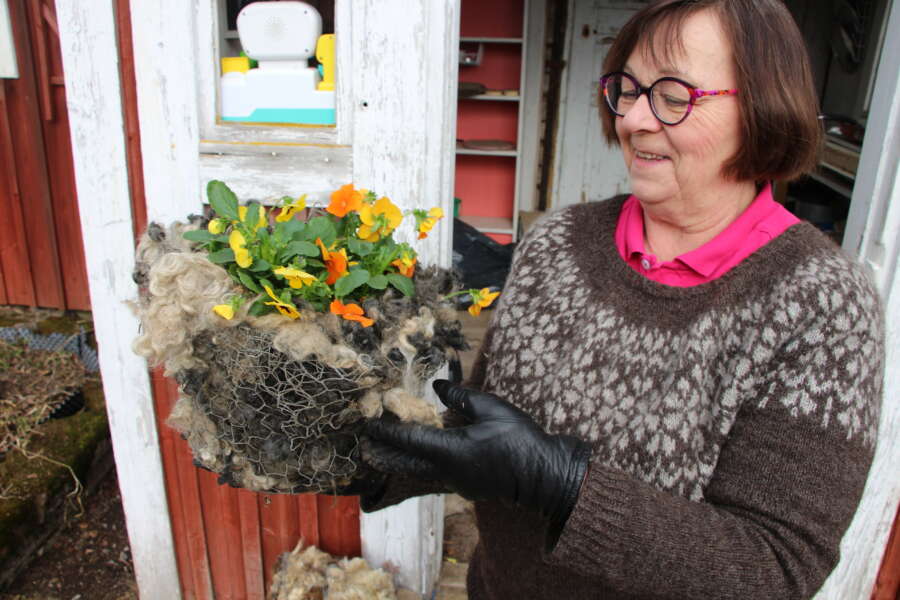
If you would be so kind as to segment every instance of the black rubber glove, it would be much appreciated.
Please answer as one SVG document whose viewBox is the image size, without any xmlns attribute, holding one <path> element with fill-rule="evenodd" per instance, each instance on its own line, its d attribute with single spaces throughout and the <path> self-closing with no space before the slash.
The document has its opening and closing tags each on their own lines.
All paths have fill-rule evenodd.
<svg viewBox="0 0 900 600">
<path fill-rule="evenodd" d="M 423 425 L 391 422 L 382 419 L 368 422 L 366 432 L 375 443 L 370 451 L 381 454 L 380 467 L 426 479 L 442 481 L 459 494 L 471 500 L 506 500 L 542 514 L 551 524 L 551 547 L 574 507 L 592 453 L 588 444 L 572 436 L 547 434 L 523 411 L 494 395 L 455 386 L 444 380 L 434 382 L 434 388 L 441 400 L 448 408 L 461 414 L 469 423 L 458 428 L 440 429 Z"/>
</svg>

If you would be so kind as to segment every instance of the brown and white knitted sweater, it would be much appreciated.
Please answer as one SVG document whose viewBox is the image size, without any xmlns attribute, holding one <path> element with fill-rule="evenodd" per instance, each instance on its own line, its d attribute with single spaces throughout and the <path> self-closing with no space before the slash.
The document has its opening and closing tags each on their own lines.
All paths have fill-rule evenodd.
<svg viewBox="0 0 900 600">
<path fill-rule="evenodd" d="M 795 225 L 716 281 L 689 288 L 669 287 L 650 281 L 628 267 L 617 253 L 613 236 L 623 197 L 609 201 L 572 207 L 545 218 L 521 245 L 486 338 L 471 382 L 522 407 L 550 432 L 575 434 L 593 445 L 592 463 L 577 503 L 552 553 L 543 553 L 546 526 L 537 515 L 499 503 L 476 503 L 480 542 L 470 566 L 469 593 L 472 600 L 550 598 L 767 598 L 810 598 L 837 562 L 840 540 L 857 507 L 874 450 L 883 370 L 883 326 L 880 302 L 868 279 L 836 246 L 808 224 Z"/>
</svg>

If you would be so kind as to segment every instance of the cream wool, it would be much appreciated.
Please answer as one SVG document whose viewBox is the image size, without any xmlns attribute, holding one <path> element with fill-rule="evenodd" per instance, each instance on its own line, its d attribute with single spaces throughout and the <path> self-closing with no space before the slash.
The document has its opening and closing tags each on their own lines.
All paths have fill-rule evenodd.
<svg viewBox="0 0 900 600">
<path fill-rule="evenodd" d="M 807 223 L 794 226 L 714 282 L 689 288 L 669 287 L 644 279 L 619 258 L 612 236 L 623 198 L 569 208 L 546 219 L 521 244 L 470 383 L 519 405 L 550 432 L 574 434 L 593 444 L 593 459 L 578 501 L 552 553 L 542 553 L 546 527 L 537 515 L 498 503 L 476 502 L 480 540 L 469 570 L 469 598 L 810 598 L 837 562 L 840 540 L 857 506 L 874 449 L 881 393 L 884 335 L 880 303 L 867 278 L 839 249 Z M 408 480 L 363 504 L 368 511 L 418 492 Z"/>
</svg>

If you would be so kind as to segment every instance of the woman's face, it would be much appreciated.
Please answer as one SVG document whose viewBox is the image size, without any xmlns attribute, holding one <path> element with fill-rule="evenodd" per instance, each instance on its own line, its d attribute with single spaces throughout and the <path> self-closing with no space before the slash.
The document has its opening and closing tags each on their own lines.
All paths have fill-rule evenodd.
<svg viewBox="0 0 900 600">
<path fill-rule="evenodd" d="M 739 105 L 735 96 L 716 96 L 699 98 L 687 118 L 675 127 L 660 124 L 650 109 L 648 96 L 644 93 L 624 117 L 616 117 L 616 130 L 631 178 L 633 192 L 645 206 L 668 202 L 679 202 L 685 207 L 714 200 L 729 182 L 721 175 L 723 163 L 735 154 L 739 143 Z M 681 79 L 699 89 L 731 89 L 736 87 L 731 48 L 714 13 L 708 10 L 696 13 L 685 21 L 681 33 L 684 52 L 673 52 L 677 64 L 660 65 L 653 62 L 647 48 L 638 45 L 629 58 L 623 70 L 635 77 L 642 86 L 648 86 L 661 77 L 672 76 Z"/>
</svg>

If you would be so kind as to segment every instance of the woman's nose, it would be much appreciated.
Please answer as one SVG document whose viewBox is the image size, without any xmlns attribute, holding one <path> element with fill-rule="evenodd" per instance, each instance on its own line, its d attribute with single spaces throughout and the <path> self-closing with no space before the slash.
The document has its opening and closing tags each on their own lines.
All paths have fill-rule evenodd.
<svg viewBox="0 0 900 600">
<path fill-rule="evenodd" d="M 654 114 L 651 108 L 648 94 L 642 94 L 628 111 L 623 118 L 623 124 L 630 130 L 635 131 L 639 130 L 656 131 L 660 129 L 662 125 Z"/>
</svg>

